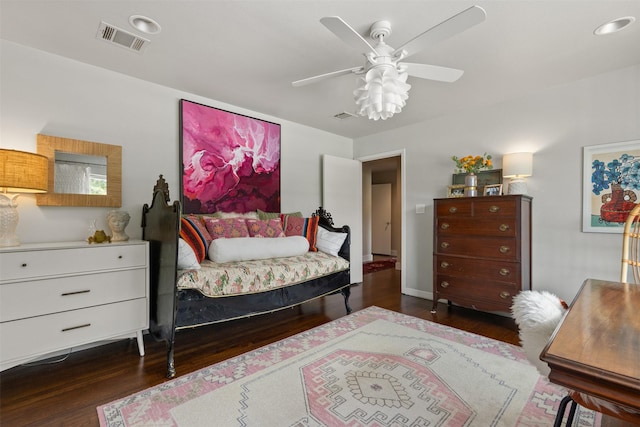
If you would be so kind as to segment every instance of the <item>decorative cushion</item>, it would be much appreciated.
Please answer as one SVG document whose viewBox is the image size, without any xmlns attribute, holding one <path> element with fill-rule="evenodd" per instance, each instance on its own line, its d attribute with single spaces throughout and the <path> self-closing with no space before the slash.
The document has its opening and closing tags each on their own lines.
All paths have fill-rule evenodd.
<svg viewBox="0 0 640 427">
<path fill-rule="evenodd" d="M 308 241 L 303 236 L 292 236 L 270 239 L 249 237 L 228 239 L 224 238 L 213 240 L 209 249 L 209 259 L 215 262 L 222 263 L 226 262 L 255 260 L 273 258 L 287 257 L 301 255 L 305 254 L 309 249 Z"/>
<path fill-rule="evenodd" d="M 201 267 L 198 261 L 195 253 L 190 245 L 186 241 L 179 237 L 178 242 L 178 254 L 177 265 L 178 269 L 200 269 Z"/>
<path fill-rule="evenodd" d="M 322 227 L 318 227 L 317 232 L 317 238 L 316 245 L 317 249 L 321 251 L 334 256 L 338 256 L 339 251 L 343 244 L 347 236 L 347 233 L 336 232 L 332 232 Z"/>
<path fill-rule="evenodd" d="M 211 215 L 211 216 L 215 218 L 225 219 L 234 218 L 255 219 L 259 219 L 257 212 L 238 213 L 234 212 L 216 212 Z"/>
<path fill-rule="evenodd" d="M 258 218 L 261 220 L 275 219 L 276 218 L 280 219 L 281 213 L 275 212 L 265 212 L 259 209 L 257 210 Z M 292 213 L 285 214 L 288 215 L 300 217 L 304 217 L 303 216 L 301 212 L 292 212 Z"/>
<path fill-rule="evenodd" d="M 208 217 L 204 217 L 204 221 L 207 229 L 213 240 L 220 238 L 230 238 L 249 237 L 249 232 L 244 218 L 224 218 L 226 219 Z"/>
<path fill-rule="evenodd" d="M 246 219 L 245 220 L 249 233 L 249 237 L 261 237 L 270 238 L 281 237 L 285 237 L 283 229 L 281 220 L 278 218 L 274 219 L 264 220 Z"/>
<path fill-rule="evenodd" d="M 552 293 L 545 291 L 533 291 L 527 290 L 519 293 L 513 299 L 513 303 L 511 308 L 512 316 L 519 328 L 519 335 L 524 352 L 529 360 L 543 376 L 548 376 L 550 369 L 546 363 L 540 360 L 540 354 L 548 342 L 556 327 L 566 313 L 566 303 Z"/>
<path fill-rule="evenodd" d="M 286 236 L 303 236 L 309 241 L 309 250 L 317 252 L 316 241 L 319 217 L 302 218 L 286 214 L 282 214 L 281 217 L 284 231 Z"/>
<path fill-rule="evenodd" d="M 211 240 L 211 237 L 206 229 L 196 217 L 186 216 L 182 216 L 181 219 L 179 237 L 183 239 L 193 250 L 198 262 L 200 262 L 206 257 L 209 244 Z"/>
</svg>

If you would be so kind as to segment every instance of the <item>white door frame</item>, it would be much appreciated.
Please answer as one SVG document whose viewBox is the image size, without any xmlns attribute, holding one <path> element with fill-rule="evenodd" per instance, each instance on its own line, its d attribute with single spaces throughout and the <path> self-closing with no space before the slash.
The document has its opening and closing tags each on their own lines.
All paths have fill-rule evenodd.
<svg viewBox="0 0 640 427">
<path fill-rule="evenodd" d="M 406 222 L 407 224 L 405 213 L 406 187 L 406 169 L 405 160 L 406 150 L 404 149 L 397 150 L 360 157 L 354 159 L 364 162 L 400 156 L 401 178 L 401 242 L 401 293 L 406 294 L 406 261 L 407 257 L 406 246 Z"/>
</svg>

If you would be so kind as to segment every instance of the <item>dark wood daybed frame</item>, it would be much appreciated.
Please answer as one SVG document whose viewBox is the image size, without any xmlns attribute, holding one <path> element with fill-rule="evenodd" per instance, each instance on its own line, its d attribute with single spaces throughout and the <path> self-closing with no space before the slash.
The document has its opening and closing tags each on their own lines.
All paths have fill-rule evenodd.
<svg viewBox="0 0 640 427">
<path fill-rule="evenodd" d="M 180 329 L 189 328 L 272 312 L 295 306 L 310 300 L 339 292 L 343 295 L 347 314 L 352 311 L 349 305 L 350 287 L 350 271 L 346 270 L 297 284 L 259 293 L 210 298 L 195 290 L 179 290 L 176 286 L 178 275 L 177 260 L 181 213 L 181 206 L 179 201 L 170 202 L 168 185 L 161 174 L 154 188 L 151 206 L 144 204 L 142 215 L 143 239 L 149 241 L 150 253 L 150 332 L 155 339 L 167 342 L 167 378 L 173 378 L 176 373 L 174 359 L 175 332 Z M 313 215 L 319 216 L 319 226 L 331 231 L 349 233 L 339 252 L 340 256 L 349 260 L 350 240 L 350 229 L 346 225 L 339 228 L 334 227 L 331 215 L 321 208 Z"/>
</svg>

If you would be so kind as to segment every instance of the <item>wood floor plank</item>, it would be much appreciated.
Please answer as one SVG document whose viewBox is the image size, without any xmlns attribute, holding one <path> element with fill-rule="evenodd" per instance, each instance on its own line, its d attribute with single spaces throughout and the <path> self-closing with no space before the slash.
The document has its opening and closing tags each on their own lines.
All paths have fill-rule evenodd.
<svg viewBox="0 0 640 427">
<path fill-rule="evenodd" d="M 96 407 L 166 381 L 165 345 L 145 335 L 146 356 L 138 357 L 136 340 L 122 340 L 90 349 L 71 353 L 65 360 L 58 363 L 16 367 L 0 373 L 0 425 L 4 427 L 15 426 L 98 426 Z M 178 375 L 183 375 L 331 321 L 345 315 L 342 295 L 334 295 L 275 313 L 194 329 L 181 331 L 177 334 L 175 359 Z M 519 344 L 517 327 L 511 318 L 440 304 L 436 315 L 430 313 L 431 301 L 400 294 L 400 272 L 391 269 L 365 275 L 363 283 L 352 286 L 351 307 L 356 311 L 373 305 L 440 323 L 514 344 Z"/>
</svg>

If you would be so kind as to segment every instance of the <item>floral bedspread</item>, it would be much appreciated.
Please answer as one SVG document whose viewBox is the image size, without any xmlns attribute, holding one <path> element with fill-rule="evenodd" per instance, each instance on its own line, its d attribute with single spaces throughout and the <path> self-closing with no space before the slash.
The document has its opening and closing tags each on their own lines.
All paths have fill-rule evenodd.
<svg viewBox="0 0 640 427">
<path fill-rule="evenodd" d="M 314 253 L 310 251 L 303 255 L 290 257 L 238 262 L 218 263 L 205 259 L 201 264 L 201 270 L 180 270 L 177 285 L 179 289 L 196 289 L 205 295 L 211 297 L 226 296 L 247 293 L 256 293 L 280 287 L 292 285 L 340 271 L 349 269 L 349 262 L 341 257 L 335 257 L 319 251 Z"/>
</svg>

